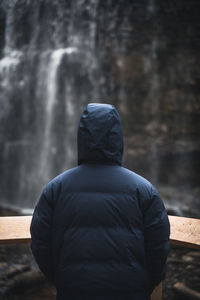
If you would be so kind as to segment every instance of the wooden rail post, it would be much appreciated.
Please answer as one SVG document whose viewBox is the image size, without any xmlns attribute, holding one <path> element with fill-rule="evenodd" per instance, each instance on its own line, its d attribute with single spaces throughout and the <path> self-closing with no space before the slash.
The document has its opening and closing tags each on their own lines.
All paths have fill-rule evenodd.
<svg viewBox="0 0 200 300">
<path fill-rule="evenodd" d="M 198 219 L 187 218 L 174 216 L 169 216 L 170 226 L 171 227 L 170 242 L 173 246 L 174 245 L 191 248 L 196 249 L 200 249 L 200 220 Z M 153 292 L 151 296 L 151 300 L 161 300 L 162 298 L 162 283 L 160 283 L 155 289 Z"/>
<path fill-rule="evenodd" d="M 200 249 L 200 219 L 185 218 L 183 217 L 169 216 L 169 218 L 171 229 L 170 240 L 171 244 L 179 246 L 192 248 L 196 249 Z M 0 244 L 28 243 L 31 241 L 30 230 L 30 225 L 32 216 L 19 216 L 15 217 L 0 217 Z M 156 287 L 151 296 L 151 300 L 162 300 L 162 283 Z"/>
</svg>

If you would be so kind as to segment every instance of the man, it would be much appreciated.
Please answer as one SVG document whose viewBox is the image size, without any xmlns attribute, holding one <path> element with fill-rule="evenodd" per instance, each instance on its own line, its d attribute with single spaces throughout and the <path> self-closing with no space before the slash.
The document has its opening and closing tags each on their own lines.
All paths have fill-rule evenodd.
<svg viewBox="0 0 200 300">
<path fill-rule="evenodd" d="M 82 299 L 87 300 L 145 300 L 150 299 L 150 295 L 154 288 L 164 277 L 164 269 L 169 247 L 169 221 L 164 205 L 158 193 L 151 183 L 135 173 L 121 166 L 123 147 L 123 138 L 120 118 L 117 111 L 112 105 L 100 104 L 88 104 L 81 118 L 78 131 L 78 166 L 63 173 L 52 180 L 44 189 L 34 212 L 31 227 L 32 242 L 31 249 L 40 268 L 47 278 L 55 284 L 57 289 L 57 299 L 76 300 Z"/>
</svg>

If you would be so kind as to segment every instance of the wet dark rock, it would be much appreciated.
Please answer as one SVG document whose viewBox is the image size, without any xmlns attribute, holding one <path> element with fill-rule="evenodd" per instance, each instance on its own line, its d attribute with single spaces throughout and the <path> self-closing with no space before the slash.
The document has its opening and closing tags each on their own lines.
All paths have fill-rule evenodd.
<svg viewBox="0 0 200 300">
<path fill-rule="evenodd" d="M 174 287 L 178 282 L 184 285 L 195 292 L 200 293 L 200 276 L 199 251 L 184 248 L 180 247 L 171 246 L 171 250 L 169 256 L 167 260 L 166 274 L 166 278 L 163 284 L 164 285 L 163 298 L 165 300 L 173 300 L 190 299 L 186 293 L 182 294 Z"/>
<path fill-rule="evenodd" d="M 177 294 L 181 296 L 183 299 L 187 299 L 200 300 L 200 293 L 190 288 L 189 288 L 184 284 L 180 282 L 176 282 L 178 283 L 175 283 L 173 287 Z"/>
<path fill-rule="evenodd" d="M 8 267 L 7 265 L 6 271 L 4 267 L 3 274 L 2 273 L 3 277 L 3 278 L 7 279 L 9 278 L 16 277 L 17 274 L 23 273 L 31 268 L 30 267 L 29 265 L 16 264 L 18 265 L 13 264 L 13 265 Z M 0 276 L 1 278 L 1 274 Z"/>
<path fill-rule="evenodd" d="M 33 287 L 39 286 L 39 285 L 44 283 L 45 281 L 44 275 L 38 270 L 32 270 L 30 271 L 21 273 L 14 277 L 13 279 L 6 283 L 6 293 L 15 293 L 16 291 L 20 292 L 24 291 Z"/>
<path fill-rule="evenodd" d="M 1 245 L 0 248 L 0 299 L 16 299 L 12 298 L 18 294 L 26 300 L 25 292 L 31 290 L 32 288 L 35 289 L 40 290 L 45 283 L 45 279 L 43 274 L 39 270 L 34 260 L 30 251 L 29 245 L 25 245 Z"/>
<path fill-rule="evenodd" d="M 6 262 L 0 262 L 0 270 L 5 269 L 8 265 L 8 263 Z"/>
<path fill-rule="evenodd" d="M 198 258 L 199 257 L 200 259 L 200 251 L 193 251 L 186 254 L 191 257 Z"/>
</svg>

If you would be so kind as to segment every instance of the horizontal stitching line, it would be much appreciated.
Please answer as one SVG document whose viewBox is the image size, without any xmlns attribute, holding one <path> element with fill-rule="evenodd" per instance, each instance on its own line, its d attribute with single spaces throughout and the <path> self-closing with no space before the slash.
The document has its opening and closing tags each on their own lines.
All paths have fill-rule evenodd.
<svg viewBox="0 0 200 300">
<path fill-rule="evenodd" d="M 69 193 L 78 193 L 76 194 L 83 193 L 96 193 L 100 194 L 98 193 L 105 194 L 116 194 L 114 195 L 118 194 L 131 195 L 131 193 L 125 192 L 118 192 L 114 191 L 116 192 L 109 191 L 105 192 L 103 191 L 66 191 Z"/>
</svg>

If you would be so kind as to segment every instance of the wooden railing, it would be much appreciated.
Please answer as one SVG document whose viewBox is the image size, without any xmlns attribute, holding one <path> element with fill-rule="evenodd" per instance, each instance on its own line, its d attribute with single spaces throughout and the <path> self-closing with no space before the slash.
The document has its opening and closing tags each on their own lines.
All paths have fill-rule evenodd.
<svg viewBox="0 0 200 300">
<path fill-rule="evenodd" d="M 183 217 L 169 216 L 171 231 L 170 240 L 171 244 L 179 246 L 192 248 L 196 249 L 200 249 L 200 219 L 185 218 Z M 32 216 L 17 216 L 15 217 L 0 217 L 0 244 L 28 243 L 31 241 L 30 230 L 30 225 Z M 151 297 L 151 300 L 162 300 L 162 284 L 160 284 L 154 291 Z"/>
</svg>

